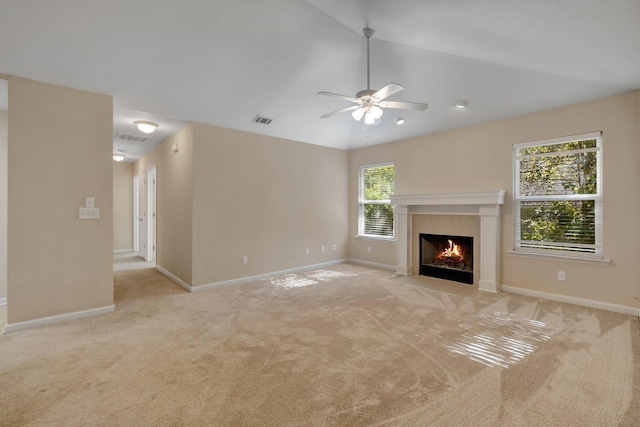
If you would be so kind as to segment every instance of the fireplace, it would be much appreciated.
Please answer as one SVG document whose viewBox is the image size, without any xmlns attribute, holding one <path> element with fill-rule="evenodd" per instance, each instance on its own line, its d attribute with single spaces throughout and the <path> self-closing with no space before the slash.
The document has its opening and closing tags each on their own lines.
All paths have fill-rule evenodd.
<svg viewBox="0 0 640 427">
<path fill-rule="evenodd" d="M 419 274 L 427 276 L 450 280 L 468 284 L 473 284 L 473 237 L 429 234 L 419 234 L 420 250 L 420 263 Z"/>
<path fill-rule="evenodd" d="M 476 259 L 478 289 L 483 291 L 494 292 L 500 291 L 499 273 L 500 251 L 500 209 L 504 202 L 505 190 L 500 190 L 462 193 L 422 194 L 398 194 L 390 196 L 392 203 L 396 208 L 397 263 L 396 270 L 397 274 L 408 275 L 412 273 L 412 240 L 418 235 L 413 233 L 411 225 L 411 218 L 415 215 L 476 215 L 480 217 L 480 231 L 477 242 L 479 258 Z"/>
</svg>

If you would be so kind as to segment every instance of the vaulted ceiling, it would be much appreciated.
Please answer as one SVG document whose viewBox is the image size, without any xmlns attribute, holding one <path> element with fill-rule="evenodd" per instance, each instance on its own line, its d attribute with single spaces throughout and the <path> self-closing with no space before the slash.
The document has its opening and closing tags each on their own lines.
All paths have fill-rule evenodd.
<svg viewBox="0 0 640 427">
<path fill-rule="evenodd" d="M 0 0 L 0 72 L 60 85 L 112 95 L 117 113 L 113 132 L 129 131 L 131 117 L 154 118 L 162 125 L 165 118 L 173 118 L 172 127 L 194 121 L 333 147 L 348 149 L 388 142 L 599 98 L 640 88 L 640 0 L 338 0 L 20 0 Z M 376 30 L 371 42 L 371 87 L 378 89 L 392 81 L 406 88 L 388 99 L 429 103 L 427 111 L 386 110 L 381 124 L 364 128 L 347 113 L 322 120 L 321 115 L 350 105 L 346 100 L 316 95 L 323 90 L 352 96 L 366 86 L 366 44 L 361 32 L 365 25 Z M 274 120 L 268 126 L 251 122 L 257 114 Z M 467 110 L 455 110 L 454 102 L 461 99 L 469 101 Z M 400 116 L 408 121 L 400 127 L 393 121 Z"/>
</svg>

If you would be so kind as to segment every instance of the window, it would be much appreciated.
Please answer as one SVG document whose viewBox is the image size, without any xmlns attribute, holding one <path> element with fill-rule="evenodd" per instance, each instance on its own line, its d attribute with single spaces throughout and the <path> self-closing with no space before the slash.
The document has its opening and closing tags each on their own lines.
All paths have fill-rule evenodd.
<svg viewBox="0 0 640 427">
<path fill-rule="evenodd" d="M 519 144 L 514 144 L 514 182 L 515 250 L 570 256 L 602 257 L 602 169 L 601 160 L 602 138 L 600 133 L 595 133 L 551 140 Z"/>
<path fill-rule="evenodd" d="M 394 239 L 394 208 L 390 201 L 390 196 L 394 193 L 395 187 L 394 164 L 385 164 L 381 165 L 360 167 L 359 192 L 359 236 Z"/>
</svg>

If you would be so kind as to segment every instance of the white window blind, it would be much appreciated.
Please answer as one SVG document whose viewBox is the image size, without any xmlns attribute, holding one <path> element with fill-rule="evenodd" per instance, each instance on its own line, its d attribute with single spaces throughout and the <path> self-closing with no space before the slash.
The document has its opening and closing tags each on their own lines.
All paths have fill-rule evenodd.
<svg viewBox="0 0 640 427">
<path fill-rule="evenodd" d="M 360 168 L 359 193 L 359 235 L 364 236 L 382 238 L 394 238 L 394 208 L 390 200 L 390 196 L 395 192 L 395 176 L 393 164 L 382 164 L 384 165 L 366 166 Z"/>
<path fill-rule="evenodd" d="M 602 257 L 602 137 L 600 132 L 594 133 L 514 145 L 515 250 L 551 253 L 571 256 Z"/>
</svg>

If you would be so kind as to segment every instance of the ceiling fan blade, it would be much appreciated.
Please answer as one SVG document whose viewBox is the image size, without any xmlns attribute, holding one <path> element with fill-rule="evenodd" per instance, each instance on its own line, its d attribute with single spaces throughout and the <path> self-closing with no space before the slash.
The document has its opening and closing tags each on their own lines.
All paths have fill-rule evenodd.
<svg viewBox="0 0 640 427">
<path fill-rule="evenodd" d="M 383 108 L 396 109 L 412 110 L 419 111 L 423 111 L 428 108 L 428 104 L 420 103 L 409 102 L 391 101 L 381 101 L 378 105 Z"/>
<path fill-rule="evenodd" d="M 361 107 L 359 105 L 355 105 L 353 106 L 348 107 L 332 112 L 331 112 L 321 116 L 321 118 L 328 118 L 338 114 L 354 110 Z"/>
<path fill-rule="evenodd" d="M 388 97 L 404 89 L 404 87 L 398 84 L 394 83 L 391 83 L 376 92 L 372 95 L 371 96 L 378 99 L 379 100 L 383 100 Z"/>
<path fill-rule="evenodd" d="M 336 97 L 347 100 L 353 102 L 359 102 L 359 99 L 354 97 L 324 91 L 318 92 L 319 96 L 320 95 Z"/>
</svg>

